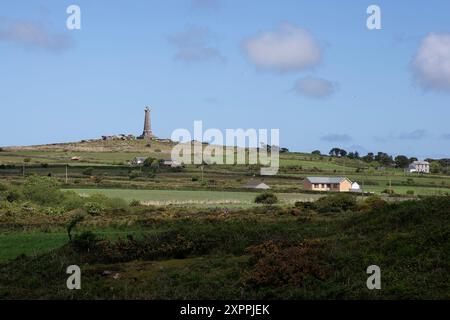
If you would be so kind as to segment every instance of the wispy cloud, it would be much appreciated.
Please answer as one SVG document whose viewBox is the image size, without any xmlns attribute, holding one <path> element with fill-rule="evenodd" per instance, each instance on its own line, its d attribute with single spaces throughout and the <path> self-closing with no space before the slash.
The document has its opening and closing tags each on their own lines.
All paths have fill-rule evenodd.
<svg viewBox="0 0 450 320">
<path fill-rule="evenodd" d="M 328 134 L 324 136 L 321 137 L 322 142 L 323 141 L 330 142 L 348 142 L 352 141 L 352 139 L 349 135 L 345 134 L 341 134 L 331 133 L 333 134 Z"/>
<path fill-rule="evenodd" d="M 427 131 L 422 129 L 419 129 L 409 132 L 402 133 L 398 135 L 398 139 L 407 140 L 419 140 L 425 138 L 427 134 Z"/>
<path fill-rule="evenodd" d="M 446 133 L 448 134 L 444 134 L 440 137 L 442 137 L 442 139 L 446 140 L 450 140 L 450 133 Z"/>
<path fill-rule="evenodd" d="M 439 34 L 431 33 L 422 40 L 421 45 L 412 62 L 412 67 L 416 80 L 421 87 L 426 90 L 432 90 L 450 93 L 450 33 L 444 34 Z"/>
<path fill-rule="evenodd" d="M 338 84 L 334 82 L 329 81 L 325 79 L 313 77 L 304 77 L 306 78 L 299 79 L 294 85 L 293 89 L 297 94 L 311 98 L 321 99 L 323 98 L 327 98 L 331 96 L 336 92 L 338 88 Z"/>
<path fill-rule="evenodd" d="M 27 48 L 39 48 L 51 51 L 63 51 L 73 47 L 73 42 L 71 37 L 66 34 L 55 33 L 49 30 L 43 23 L 25 20 L 15 20 L 4 17 L 0 17 L 0 41 L 12 43 Z"/>
<path fill-rule="evenodd" d="M 215 61 L 222 62 L 226 61 L 225 57 L 221 54 L 219 50 L 212 45 L 214 37 L 211 31 L 207 27 L 190 26 L 181 32 L 168 37 L 169 42 L 176 47 L 175 59 L 189 63 L 194 62 Z"/>
<path fill-rule="evenodd" d="M 322 49 L 318 42 L 308 30 L 286 23 L 274 30 L 263 32 L 256 36 L 245 39 L 242 44 L 244 50 L 250 62 L 260 68 L 281 72 L 286 72 L 310 69 L 320 64 L 322 59 Z"/>
</svg>

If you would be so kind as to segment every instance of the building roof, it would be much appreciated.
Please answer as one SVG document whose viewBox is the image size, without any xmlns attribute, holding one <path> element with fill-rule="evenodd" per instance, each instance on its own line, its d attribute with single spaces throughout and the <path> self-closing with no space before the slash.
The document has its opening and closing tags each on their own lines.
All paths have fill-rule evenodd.
<svg viewBox="0 0 450 320">
<path fill-rule="evenodd" d="M 412 164 L 417 165 L 429 165 L 430 163 L 426 161 L 413 161 Z"/>
<path fill-rule="evenodd" d="M 333 184 L 340 183 L 346 180 L 351 181 L 345 177 L 306 177 L 307 181 L 308 179 L 310 183 L 318 184 L 316 183 L 323 184 Z"/>
<path fill-rule="evenodd" d="M 251 182 L 247 184 L 243 187 L 248 188 L 255 188 L 262 185 L 262 186 L 266 187 L 270 187 L 268 185 L 263 182 Z"/>
<path fill-rule="evenodd" d="M 135 157 L 134 160 L 139 161 L 144 161 L 148 158 L 146 157 Z"/>
</svg>

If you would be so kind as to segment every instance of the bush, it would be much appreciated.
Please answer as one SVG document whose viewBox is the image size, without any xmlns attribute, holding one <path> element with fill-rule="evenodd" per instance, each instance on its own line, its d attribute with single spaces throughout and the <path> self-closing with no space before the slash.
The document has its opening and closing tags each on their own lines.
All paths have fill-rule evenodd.
<svg viewBox="0 0 450 320">
<path fill-rule="evenodd" d="M 83 207 L 86 212 L 91 215 L 100 215 L 104 213 L 105 212 L 105 208 L 102 204 L 95 202 L 86 202 Z"/>
<path fill-rule="evenodd" d="M 298 245 L 285 247 L 272 241 L 267 241 L 259 245 L 249 247 L 247 251 L 251 256 L 250 263 L 252 267 L 249 271 L 245 271 L 242 279 L 245 286 L 256 288 L 267 287 L 279 288 L 287 285 L 302 286 L 310 279 L 318 279 L 323 280 L 327 278 L 329 273 L 327 268 L 323 264 L 320 259 L 319 250 L 323 245 L 318 242 L 313 241 L 302 243 Z"/>
<path fill-rule="evenodd" d="M 255 203 L 271 205 L 277 203 L 278 201 L 278 199 L 276 195 L 270 192 L 266 192 L 262 193 L 257 196 L 256 197 L 254 201 Z"/>
<path fill-rule="evenodd" d="M 197 177 L 192 177 L 191 180 L 193 182 L 195 182 L 199 180 L 199 178 Z"/>
<path fill-rule="evenodd" d="M 83 252 L 89 251 L 95 248 L 98 242 L 102 241 L 101 240 L 97 235 L 90 231 L 85 231 L 80 234 L 74 236 L 71 242 L 71 244 L 74 248 L 75 250 Z"/>
<path fill-rule="evenodd" d="M 351 210 L 355 210 L 357 207 L 357 203 L 355 195 L 340 193 L 336 193 L 338 194 L 333 194 L 326 197 L 321 198 L 317 200 L 315 204 L 317 208 L 317 211 L 322 213 L 329 212 L 343 212 Z"/>
<path fill-rule="evenodd" d="M 302 209 L 306 211 L 316 210 L 317 208 L 316 204 L 313 202 L 306 202 L 298 201 L 293 205 L 297 208 L 298 208 Z"/>
<path fill-rule="evenodd" d="M 141 205 L 141 202 L 138 200 L 135 199 L 131 200 L 129 205 L 132 207 L 137 207 Z"/>
<path fill-rule="evenodd" d="M 414 190 L 407 190 L 406 193 L 408 195 L 414 195 L 415 194 Z"/>
<path fill-rule="evenodd" d="M 65 191 L 64 194 L 63 206 L 66 211 L 68 211 L 83 207 L 85 200 L 75 192 L 71 191 Z"/>
<path fill-rule="evenodd" d="M 23 197 L 23 195 L 19 189 L 13 189 L 6 191 L 4 196 L 7 201 L 11 203 L 14 202 L 21 200 Z"/>
<path fill-rule="evenodd" d="M 59 184 L 57 180 L 53 178 L 49 177 L 31 176 L 25 182 L 22 189 L 23 190 L 23 194 L 26 199 L 41 205 L 51 205 L 58 204 L 62 201 L 64 196 L 62 192 L 59 188 Z"/>
<path fill-rule="evenodd" d="M 359 210 L 362 211 L 368 211 L 375 210 L 379 209 L 383 207 L 387 204 L 387 202 L 381 198 L 377 196 L 370 196 L 364 200 L 364 202 L 359 205 Z"/>
</svg>

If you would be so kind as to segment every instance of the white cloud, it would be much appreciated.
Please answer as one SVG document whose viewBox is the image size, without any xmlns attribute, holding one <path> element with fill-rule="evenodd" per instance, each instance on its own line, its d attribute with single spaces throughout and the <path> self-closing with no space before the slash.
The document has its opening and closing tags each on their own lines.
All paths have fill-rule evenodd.
<svg viewBox="0 0 450 320">
<path fill-rule="evenodd" d="M 300 70 L 309 69 L 319 65 L 322 59 L 322 51 L 318 42 L 309 31 L 305 29 L 294 26 L 295 25 L 285 23 L 276 30 L 264 32 L 254 37 L 243 40 L 243 47 L 250 61 L 258 67 L 281 72 L 295 71 Z"/>
<path fill-rule="evenodd" d="M 334 94 L 338 88 L 338 85 L 335 83 L 324 79 L 311 77 L 304 77 L 306 78 L 299 79 L 294 85 L 293 89 L 297 94 L 305 96 L 311 98 L 327 98 Z"/>
<path fill-rule="evenodd" d="M 211 31 L 205 27 L 189 26 L 183 31 L 177 34 L 172 35 L 168 37 L 169 42 L 174 45 L 177 49 L 175 56 L 176 59 L 186 62 L 199 62 L 213 60 L 223 62 L 227 61 L 218 49 L 211 45 L 211 43 L 214 38 Z"/>
<path fill-rule="evenodd" d="M 73 45 L 71 38 L 64 34 L 56 34 L 49 31 L 43 24 L 31 21 L 27 21 L 11 20 L 4 17 L 0 17 L 0 41 L 4 41 L 14 43 L 26 47 L 36 47 L 46 49 L 52 51 L 60 51 L 68 49 Z"/>
<path fill-rule="evenodd" d="M 413 69 L 416 79 L 421 87 L 427 90 L 445 91 L 450 93 L 450 34 L 437 34 L 431 33 L 422 40 L 421 45 L 412 62 Z"/>
</svg>

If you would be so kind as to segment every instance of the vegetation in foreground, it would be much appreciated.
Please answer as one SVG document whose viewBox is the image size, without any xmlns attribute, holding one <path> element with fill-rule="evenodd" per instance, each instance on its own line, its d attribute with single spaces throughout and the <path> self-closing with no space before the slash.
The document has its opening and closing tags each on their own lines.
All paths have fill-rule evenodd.
<svg viewBox="0 0 450 320">
<path fill-rule="evenodd" d="M 27 203 L 36 210 L 28 212 L 0 209 L 2 230 L 33 230 L 43 231 L 46 224 L 48 233 L 67 231 L 66 243 L 45 253 L 30 256 L 20 255 L 14 260 L 0 264 L 0 299 L 11 299 L 213 299 L 450 299 L 450 283 L 448 275 L 450 270 L 450 197 L 434 197 L 390 204 L 375 196 L 358 203 L 352 195 L 338 194 L 326 197 L 314 203 L 298 203 L 294 206 L 265 205 L 253 208 L 228 210 L 210 209 L 144 207 L 100 196 L 83 198 L 75 194 L 64 194 L 52 184 L 52 179 L 42 181 L 37 178 L 31 180 L 20 189 L 3 186 L 2 197 L 14 194 L 19 198 L 11 202 L 5 201 L 16 208 Z M 66 267 L 73 264 L 80 265 L 82 272 L 82 290 L 69 291 L 66 287 Z M 382 273 L 382 290 L 369 291 L 366 286 L 366 268 L 371 265 L 379 265 Z M 78 209 L 59 214 L 41 214 L 41 209 L 62 208 L 75 200 Z M 33 215 L 40 215 L 35 221 Z"/>
</svg>

